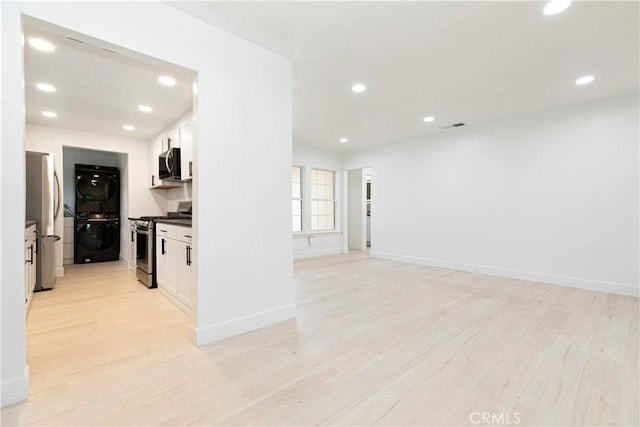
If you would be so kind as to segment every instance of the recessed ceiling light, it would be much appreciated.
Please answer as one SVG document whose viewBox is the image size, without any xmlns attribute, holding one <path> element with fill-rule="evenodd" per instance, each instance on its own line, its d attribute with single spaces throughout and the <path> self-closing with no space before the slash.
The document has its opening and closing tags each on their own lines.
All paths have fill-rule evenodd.
<svg viewBox="0 0 640 427">
<path fill-rule="evenodd" d="M 57 116 L 58 115 L 54 112 L 50 111 L 42 111 L 41 114 L 46 117 L 51 118 L 56 118 Z"/>
<path fill-rule="evenodd" d="M 343 144 L 348 142 L 348 139 L 346 138 L 340 138 L 339 141 L 340 143 L 344 143 Z"/>
<path fill-rule="evenodd" d="M 31 37 L 33 38 L 29 38 L 29 44 L 33 47 L 39 50 L 43 51 L 50 52 L 55 50 L 55 46 L 53 44 L 46 40 L 38 38 L 35 38 Z"/>
<path fill-rule="evenodd" d="M 139 111 L 143 112 L 148 113 L 152 112 L 152 107 L 144 105 L 139 105 L 138 107 Z"/>
<path fill-rule="evenodd" d="M 159 82 L 163 85 L 168 86 L 172 86 L 176 85 L 176 81 L 174 78 L 167 76 L 160 76 L 158 79 Z"/>
<path fill-rule="evenodd" d="M 590 75 L 586 75 L 588 76 L 585 76 L 578 78 L 575 82 L 576 85 L 583 85 L 588 84 L 594 81 L 594 76 Z"/>
<path fill-rule="evenodd" d="M 354 84 L 352 87 L 352 91 L 358 93 L 364 92 L 366 90 L 366 86 L 364 84 L 358 83 L 359 84 Z"/>
<path fill-rule="evenodd" d="M 571 0 L 552 0 L 545 5 L 543 12 L 546 15 L 555 15 L 560 13 L 567 9 L 571 4 Z"/>
<path fill-rule="evenodd" d="M 436 119 L 432 116 L 428 116 L 424 117 L 423 121 L 428 123 L 431 122 L 432 122 Z"/>
<path fill-rule="evenodd" d="M 46 92 L 54 92 L 56 91 L 56 87 L 52 85 L 45 83 L 37 83 L 36 86 L 39 90 Z"/>
<path fill-rule="evenodd" d="M 131 125 L 123 125 L 123 129 L 129 131 L 134 131 L 135 129 L 135 127 Z"/>
</svg>

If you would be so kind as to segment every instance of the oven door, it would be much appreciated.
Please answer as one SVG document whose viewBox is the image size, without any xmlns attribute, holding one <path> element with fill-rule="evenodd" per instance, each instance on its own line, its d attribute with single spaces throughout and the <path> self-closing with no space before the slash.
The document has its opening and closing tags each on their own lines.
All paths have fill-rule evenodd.
<svg viewBox="0 0 640 427">
<path fill-rule="evenodd" d="M 137 268 L 148 274 L 152 274 L 152 261 L 151 230 L 139 227 L 136 229 L 137 243 L 136 251 L 137 253 Z"/>
</svg>

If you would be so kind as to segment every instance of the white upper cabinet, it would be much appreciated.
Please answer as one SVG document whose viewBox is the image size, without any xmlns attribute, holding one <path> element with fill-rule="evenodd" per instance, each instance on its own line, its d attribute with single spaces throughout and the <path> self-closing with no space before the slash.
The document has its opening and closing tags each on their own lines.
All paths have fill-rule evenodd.
<svg viewBox="0 0 640 427">
<path fill-rule="evenodd" d="M 191 181 L 193 176 L 193 130 L 192 123 L 190 122 L 181 125 L 179 133 L 180 137 L 181 165 L 181 181 Z"/>
<path fill-rule="evenodd" d="M 166 151 L 170 149 L 170 148 L 181 147 L 181 141 L 180 128 L 178 127 L 171 131 L 169 135 L 163 151 Z"/>
</svg>

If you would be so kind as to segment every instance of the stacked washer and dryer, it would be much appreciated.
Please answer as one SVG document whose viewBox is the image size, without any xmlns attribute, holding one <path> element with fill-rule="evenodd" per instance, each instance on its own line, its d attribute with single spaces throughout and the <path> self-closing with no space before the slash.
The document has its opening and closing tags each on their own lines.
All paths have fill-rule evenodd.
<svg viewBox="0 0 640 427">
<path fill-rule="evenodd" d="M 74 259 L 77 264 L 119 260 L 120 242 L 120 176 L 118 168 L 106 166 L 75 164 L 75 184 L 76 190 Z"/>
</svg>

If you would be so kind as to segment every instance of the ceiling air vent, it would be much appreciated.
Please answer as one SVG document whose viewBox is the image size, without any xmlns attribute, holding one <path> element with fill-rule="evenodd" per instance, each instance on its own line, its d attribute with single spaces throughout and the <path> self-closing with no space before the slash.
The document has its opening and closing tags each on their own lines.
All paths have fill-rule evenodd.
<svg viewBox="0 0 640 427">
<path fill-rule="evenodd" d="M 449 129 L 461 127 L 466 126 L 466 124 L 462 122 L 457 122 L 459 123 L 456 123 L 441 127 L 441 129 Z"/>
<path fill-rule="evenodd" d="M 83 44 L 84 44 L 84 42 L 80 40 L 70 37 L 67 37 L 68 40 Z"/>
</svg>

